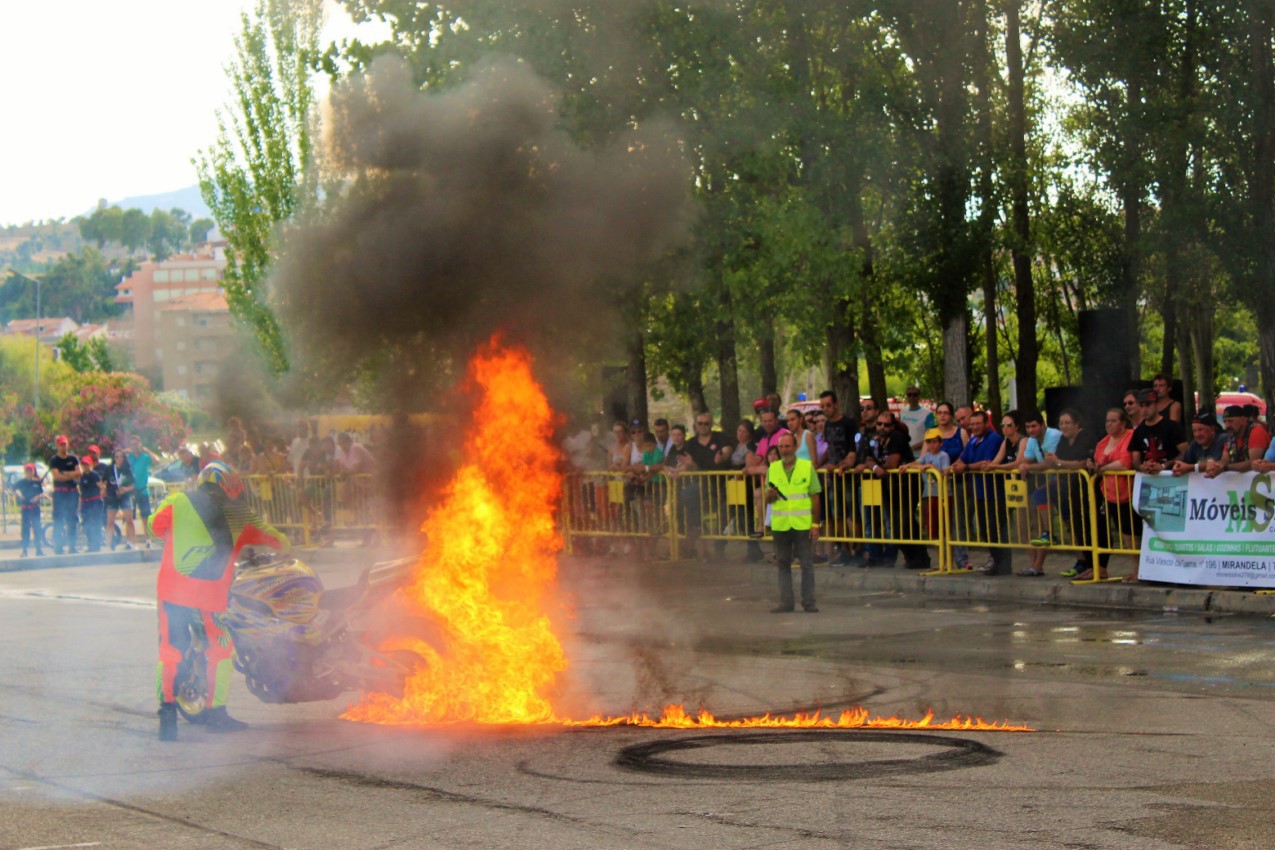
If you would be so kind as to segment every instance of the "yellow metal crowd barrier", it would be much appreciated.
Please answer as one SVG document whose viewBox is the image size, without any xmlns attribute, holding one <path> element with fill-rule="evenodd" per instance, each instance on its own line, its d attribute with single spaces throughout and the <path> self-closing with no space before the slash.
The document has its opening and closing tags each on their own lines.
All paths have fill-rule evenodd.
<svg viewBox="0 0 1275 850">
<path fill-rule="evenodd" d="M 1086 581 L 1112 581 L 1104 569 L 1109 555 L 1138 556 L 1141 523 L 1132 509 L 1132 471 L 1093 476 L 1085 470 L 1051 469 L 1027 472 L 1007 470 L 938 473 L 932 469 L 905 468 L 880 474 L 820 470 L 822 514 L 821 542 L 862 544 L 871 557 L 875 549 L 892 558 L 891 547 L 910 548 L 909 563 L 920 566 L 930 557 L 920 547 L 936 547 L 937 557 L 928 574 L 970 573 L 967 549 L 1075 551 L 1102 568 Z M 694 551 L 701 541 L 751 541 L 766 537 L 765 476 L 715 472 L 664 473 L 644 481 L 621 472 L 582 472 L 566 477 L 561 526 L 569 549 L 590 538 L 602 545 L 637 548 L 639 555 L 677 559 L 685 551 Z"/>
<path fill-rule="evenodd" d="M 367 537 L 373 534 L 384 536 L 388 531 L 388 514 L 379 499 L 380 491 L 373 475 L 302 477 L 287 475 L 243 475 L 247 500 L 255 512 L 303 545 L 328 542 L 340 534 L 356 534 Z M 15 493 L 5 489 L 0 504 L 0 528 L 7 530 L 7 523 L 20 524 L 20 516 Z M 151 511 L 157 508 L 165 494 L 156 487 L 151 487 Z M 51 525 L 51 503 L 46 500 L 42 506 L 42 525 Z M 188 486 L 185 481 L 167 484 L 167 493 L 180 492 Z"/>
</svg>

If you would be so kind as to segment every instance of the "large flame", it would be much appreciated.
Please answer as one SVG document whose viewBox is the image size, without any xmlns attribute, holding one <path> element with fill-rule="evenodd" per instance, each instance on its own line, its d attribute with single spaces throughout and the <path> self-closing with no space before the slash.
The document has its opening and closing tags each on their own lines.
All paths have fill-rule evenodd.
<svg viewBox="0 0 1275 850">
<path fill-rule="evenodd" d="M 392 724 L 425 724 L 461 721 L 494 724 L 543 722 L 554 716 L 547 696 L 559 673 L 566 668 L 566 657 L 544 611 L 547 591 L 554 587 L 560 541 L 553 519 L 562 486 L 552 439 L 553 411 L 533 376 L 527 352 L 502 348 L 494 341 L 472 360 L 469 378 L 482 394 L 463 445 L 463 464 L 423 526 L 430 543 L 421 555 L 416 580 L 406 591 L 413 602 L 446 627 L 444 653 L 415 638 L 402 638 L 382 648 L 412 648 L 427 660 L 408 681 L 402 699 L 372 693 L 344 715 L 347 719 Z"/>
<path fill-rule="evenodd" d="M 562 544 L 553 522 L 562 484 L 552 440 L 554 413 L 532 374 L 530 357 L 524 350 L 504 348 L 494 339 L 471 362 L 469 378 L 482 395 L 462 448 L 464 463 L 423 525 L 430 543 L 420 558 L 415 582 L 406 589 L 410 602 L 445 627 L 441 650 L 416 637 L 397 637 L 380 647 L 385 650 L 410 649 L 426 660 L 407 681 L 403 698 L 372 692 L 342 716 L 351 720 L 392 725 L 483 724 L 550 724 L 564 726 L 631 726 L 686 729 L 733 728 L 842 728 L 1031 731 L 1030 727 L 959 715 L 936 723 L 932 710 L 919 720 L 872 716 L 864 708 L 847 709 L 835 717 L 815 712 L 721 720 L 705 709 L 691 715 L 680 705 L 668 705 L 657 718 L 644 713 L 574 719 L 557 715 L 550 701 L 551 690 L 568 662 L 546 611 L 556 579 L 556 558 Z"/>
</svg>

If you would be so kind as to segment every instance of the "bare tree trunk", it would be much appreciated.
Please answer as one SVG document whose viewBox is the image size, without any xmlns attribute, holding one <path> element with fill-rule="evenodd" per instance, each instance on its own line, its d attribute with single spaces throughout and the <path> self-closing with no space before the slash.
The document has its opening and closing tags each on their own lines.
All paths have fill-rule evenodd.
<svg viewBox="0 0 1275 850">
<path fill-rule="evenodd" d="M 864 352 L 868 375 L 868 394 L 875 402 L 878 410 L 885 410 L 888 396 L 886 382 L 885 367 L 875 317 L 866 305 L 859 336 Z"/>
<path fill-rule="evenodd" d="M 760 356 L 759 369 L 761 383 L 762 395 L 778 392 L 778 381 L 776 355 L 775 334 L 773 317 L 766 317 L 759 342 L 759 352 Z"/>
<path fill-rule="evenodd" d="M 1216 389 L 1214 378 L 1215 367 L 1213 354 L 1214 332 L 1214 310 L 1211 303 L 1193 311 L 1192 322 L 1186 323 L 1192 353 L 1193 367 L 1193 387 L 1189 391 L 1184 383 L 1184 411 L 1194 406 L 1194 401 L 1190 393 L 1193 389 L 1199 396 L 1198 409 L 1211 411 L 1215 409 Z"/>
<path fill-rule="evenodd" d="M 984 259 L 983 282 L 986 356 L 987 366 L 987 401 L 988 409 L 995 421 L 999 422 L 1002 412 L 1002 402 L 1000 389 L 999 354 L 998 349 L 996 291 L 997 276 L 992 256 L 989 249 Z"/>
<path fill-rule="evenodd" d="M 1252 188 L 1253 236 L 1258 242 L 1259 264 L 1249 292 L 1249 300 L 1257 321 L 1258 332 L 1259 366 L 1268 413 L 1275 409 L 1275 63 L 1272 58 L 1272 36 L 1275 29 L 1274 13 L 1268 3 L 1255 3 L 1250 13 L 1250 45 L 1254 90 L 1254 156 Z"/>
<path fill-rule="evenodd" d="M 628 341 L 628 360 L 626 368 L 626 402 L 627 414 L 630 419 L 639 419 L 645 423 L 648 417 L 647 396 L 647 375 L 645 353 L 645 336 L 639 328 L 632 332 Z"/>
<path fill-rule="evenodd" d="M 854 345 L 854 335 L 855 329 L 853 303 L 849 299 L 841 298 L 834 303 L 833 319 L 826 331 L 825 372 L 829 377 L 830 387 L 836 394 L 845 411 L 857 419 L 859 415 L 859 398 L 860 394 L 857 357 Z"/>
<path fill-rule="evenodd" d="M 717 350 L 716 357 L 719 373 L 719 381 L 722 403 L 722 422 L 738 423 L 741 417 L 735 332 L 733 313 L 733 300 L 724 285 L 721 297 L 723 319 L 719 319 L 716 323 Z"/>
<path fill-rule="evenodd" d="M 1034 282 L 1031 264 L 1032 242 L 1031 238 L 1026 146 L 1027 124 L 1025 101 L 1025 71 L 1021 45 L 1020 0 L 1008 0 L 1006 11 L 1006 54 L 1008 69 L 1008 98 L 1010 133 L 1010 174 L 1012 239 L 1011 248 L 1017 306 L 1018 354 L 1015 366 L 1015 378 L 1018 408 L 1030 412 L 1037 411 L 1039 393 L 1037 379 L 1039 352 Z"/>
<path fill-rule="evenodd" d="M 944 352 L 944 397 L 956 406 L 969 405 L 972 400 L 969 375 L 968 328 L 968 318 L 964 311 L 952 317 L 945 325 L 943 330 Z"/>
<path fill-rule="evenodd" d="M 688 383 L 688 394 L 693 413 L 696 415 L 709 412 L 709 406 L 707 402 L 702 374 L 691 377 Z"/>
</svg>

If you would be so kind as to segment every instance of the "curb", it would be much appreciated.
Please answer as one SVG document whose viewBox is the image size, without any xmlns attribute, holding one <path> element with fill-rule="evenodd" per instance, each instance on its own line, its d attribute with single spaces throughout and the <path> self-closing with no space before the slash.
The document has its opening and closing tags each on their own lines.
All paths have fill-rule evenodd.
<svg viewBox="0 0 1275 850">
<path fill-rule="evenodd" d="M 69 567 L 100 566 L 139 563 L 159 560 L 162 551 L 158 549 L 149 550 L 144 549 L 109 551 L 94 553 L 79 553 L 72 555 L 48 555 L 36 557 L 20 558 L 7 555 L 0 556 L 0 572 L 17 572 Z"/>
<path fill-rule="evenodd" d="M 46 569 L 92 566 L 108 566 L 159 561 L 163 550 L 159 548 L 148 550 L 142 549 L 110 551 L 94 553 L 78 553 L 74 555 L 47 555 L 40 557 L 19 558 L 0 553 L 0 573 L 32 571 Z M 316 547 L 312 548 L 294 548 L 292 552 L 313 566 L 349 563 L 352 556 L 365 561 L 368 565 L 396 557 L 394 553 L 380 549 L 333 547 Z"/>
<path fill-rule="evenodd" d="M 1234 589 L 1107 583 L 1077 585 L 1054 578 L 989 577 L 978 575 L 923 576 L 896 568 L 863 569 L 836 567 L 817 567 L 817 582 L 845 589 L 923 594 L 958 599 L 1147 611 L 1208 613 L 1267 617 L 1275 616 L 1275 595 L 1258 595 L 1250 591 Z M 771 584 L 775 581 L 775 569 L 772 565 L 749 564 L 740 566 L 748 571 L 751 582 Z"/>
</svg>

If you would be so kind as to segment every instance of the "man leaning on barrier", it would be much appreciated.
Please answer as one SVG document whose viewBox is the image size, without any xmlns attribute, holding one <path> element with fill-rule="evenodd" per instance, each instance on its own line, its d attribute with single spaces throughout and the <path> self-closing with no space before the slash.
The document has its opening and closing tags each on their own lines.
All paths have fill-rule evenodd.
<svg viewBox="0 0 1275 850">
<path fill-rule="evenodd" d="M 799 559 L 801 571 L 801 599 L 803 609 L 809 613 L 817 613 L 814 590 L 813 557 L 813 542 L 819 537 L 820 527 L 813 519 L 818 515 L 821 487 L 812 462 L 796 456 L 796 442 L 791 433 L 785 431 L 776 439 L 780 459 L 770 464 L 767 475 L 766 501 L 772 508 L 771 527 L 776 547 L 776 560 L 778 572 L 779 604 L 771 613 L 788 613 L 795 609 L 791 570 L 794 554 Z"/>
<path fill-rule="evenodd" d="M 1200 411 L 1191 422 L 1192 440 L 1180 457 L 1173 464 L 1173 474 L 1180 476 L 1195 472 L 1206 473 L 1210 461 L 1217 462 L 1222 460 L 1226 446 L 1219 434 L 1219 424 L 1214 413 L 1207 411 Z"/>
<path fill-rule="evenodd" d="M 1000 435 L 988 427 L 987 413 L 983 411 L 976 411 L 969 415 L 968 424 L 971 436 L 960 457 L 950 470 L 957 475 L 968 472 L 977 474 L 972 481 L 954 491 L 957 502 L 957 537 L 963 537 L 976 528 L 982 540 L 989 543 L 1000 543 L 1006 541 L 1008 520 L 1004 496 L 1003 477 L 987 471 L 998 454 L 1003 440 Z M 1012 552 L 1008 549 L 994 545 L 989 547 L 989 558 L 982 571 L 988 575 L 1006 575 L 1011 572 Z"/>
</svg>

